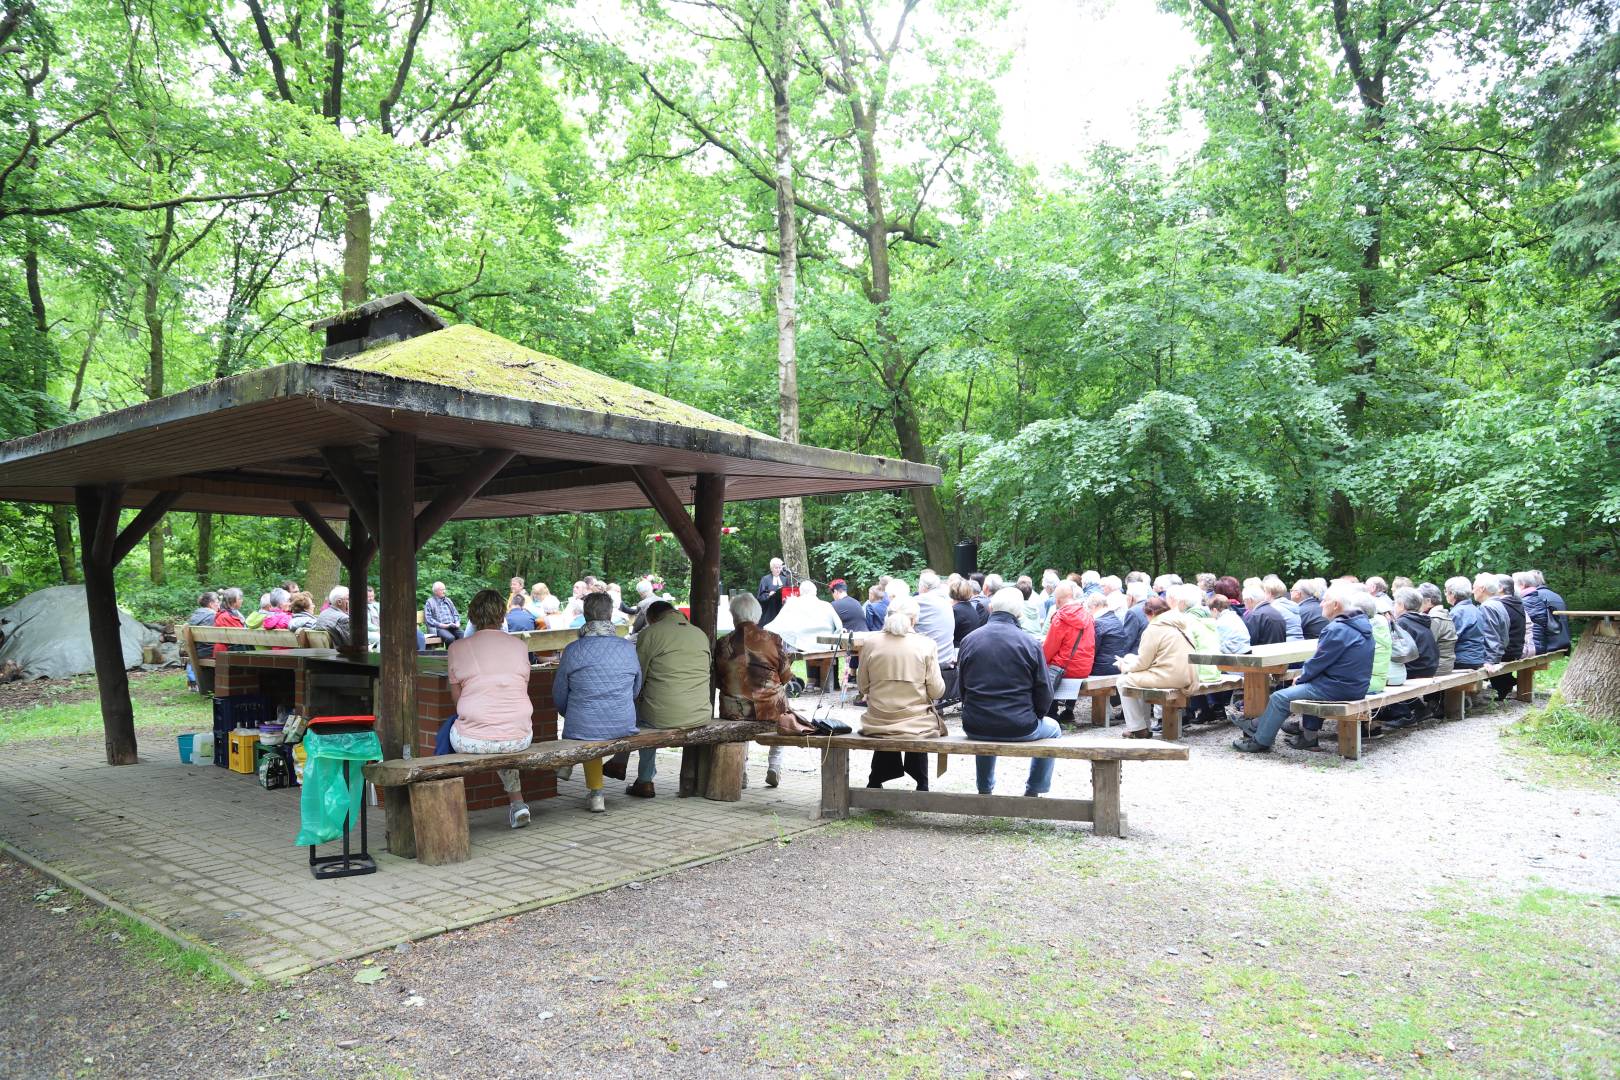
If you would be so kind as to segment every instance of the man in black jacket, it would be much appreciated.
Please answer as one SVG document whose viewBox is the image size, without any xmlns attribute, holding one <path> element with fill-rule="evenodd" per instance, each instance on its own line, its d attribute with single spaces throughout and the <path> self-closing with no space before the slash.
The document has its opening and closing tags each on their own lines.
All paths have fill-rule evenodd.
<svg viewBox="0 0 1620 1080">
<path fill-rule="evenodd" d="M 1300 579 L 1294 583 L 1290 596 L 1298 608 L 1303 638 L 1313 640 L 1318 638 L 1327 621 L 1321 614 L 1321 595 L 1325 587 L 1318 579 Z"/>
<path fill-rule="evenodd" d="M 1125 653 L 1126 634 L 1118 617 L 1109 609 L 1106 597 L 1100 592 L 1094 592 L 1085 597 L 1083 604 L 1093 619 L 1095 638 L 1095 651 L 1091 675 L 1118 675 L 1117 658 Z"/>
<path fill-rule="evenodd" d="M 1501 592 L 1497 598 L 1508 614 L 1508 630 L 1502 656 L 1504 662 L 1518 660 L 1523 656 L 1528 623 L 1525 605 L 1515 591 L 1515 581 L 1510 575 L 1496 575 Z M 1517 676 L 1513 672 L 1492 677 L 1490 684 L 1496 695 L 1495 700 L 1500 703 L 1517 688 Z"/>
<path fill-rule="evenodd" d="M 1023 596 L 1017 589 L 1004 588 L 991 598 L 988 622 L 966 636 L 958 653 L 958 682 L 962 705 L 962 732 L 971 739 L 1011 742 L 1025 742 L 1057 737 L 1062 731 L 1056 721 L 1046 716 L 1051 699 L 1042 649 L 1017 623 L 1023 609 Z M 1034 797 L 1049 791 L 1053 765 L 1052 758 L 1032 758 L 1024 795 Z M 976 757 L 977 785 L 980 794 L 994 793 L 996 756 Z"/>
<path fill-rule="evenodd" d="M 1270 596 L 1264 589 L 1250 586 L 1243 589 L 1242 599 L 1247 611 L 1243 619 L 1249 630 L 1251 646 L 1284 643 L 1287 639 L 1287 624 L 1282 612 L 1270 603 Z"/>
<path fill-rule="evenodd" d="M 1438 669 L 1439 653 L 1430 618 L 1422 611 L 1422 595 L 1416 588 L 1402 587 L 1394 590 L 1392 614 L 1396 623 L 1411 636 L 1417 649 L 1417 658 L 1405 664 L 1408 678 L 1432 678 Z M 1401 728 L 1417 724 L 1430 714 L 1427 700 L 1400 702 L 1385 708 L 1383 720 L 1385 728 Z"/>
<path fill-rule="evenodd" d="M 1521 571 L 1514 574 L 1513 579 L 1534 636 L 1534 647 L 1537 654 L 1551 652 L 1569 648 L 1571 641 L 1568 618 L 1556 612 L 1567 609 L 1567 604 L 1563 597 L 1546 587 L 1539 571 Z"/>
</svg>

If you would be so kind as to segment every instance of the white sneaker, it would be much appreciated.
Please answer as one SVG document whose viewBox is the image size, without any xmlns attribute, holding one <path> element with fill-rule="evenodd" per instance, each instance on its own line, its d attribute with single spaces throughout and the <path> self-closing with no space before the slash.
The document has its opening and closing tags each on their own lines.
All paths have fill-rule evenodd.
<svg viewBox="0 0 1620 1080">
<path fill-rule="evenodd" d="M 531 816 L 530 811 L 526 804 L 509 805 L 509 824 L 512 829 L 518 829 L 526 827 L 530 824 Z"/>
<path fill-rule="evenodd" d="M 604 813 L 606 809 L 605 802 L 605 796 L 602 790 L 589 791 L 587 810 L 592 813 Z"/>
</svg>

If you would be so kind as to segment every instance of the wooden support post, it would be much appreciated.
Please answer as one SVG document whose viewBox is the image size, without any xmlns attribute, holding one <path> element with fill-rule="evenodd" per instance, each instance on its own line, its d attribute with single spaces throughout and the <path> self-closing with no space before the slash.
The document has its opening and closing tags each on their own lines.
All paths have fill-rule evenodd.
<svg viewBox="0 0 1620 1080">
<path fill-rule="evenodd" d="M 1116 837 L 1124 837 L 1124 821 L 1120 803 L 1121 761 L 1095 760 L 1091 762 L 1093 791 L 1092 816 L 1095 834 Z"/>
<path fill-rule="evenodd" d="M 1270 676 L 1268 672 L 1262 671 L 1246 670 L 1242 672 L 1244 700 L 1243 714 L 1248 718 L 1257 718 L 1264 712 L 1269 702 Z"/>
<path fill-rule="evenodd" d="M 516 456 L 515 451 L 502 449 L 484 451 L 453 483 L 438 493 L 416 518 L 416 544 L 418 551 L 473 497 Z"/>
<path fill-rule="evenodd" d="M 1091 725 L 1095 727 L 1106 727 L 1110 700 L 1113 690 L 1088 691 L 1089 707 L 1089 717 Z"/>
<path fill-rule="evenodd" d="M 470 853 L 469 824 L 464 779 L 457 777 L 443 780 L 415 783 L 407 787 L 415 832 L 416 858 L 425 865 L 441 865 L 466 861 Z"/>
<path fill-rule="evenodd" d="M 351 508 L 348 523 L 348 545 L 339 554 L 344 566 L 350 595 L 351 640 L 347 653 L 363 658 L 369 651 L 369 640 L 367 595 L 369 570 L 375 551 L 375 544 L 358 512 Z M 414 632 L 411 645 L 414 653 Z"/>
<path fill-rule="evenodd" d="M 1444 717 L 1449 720 L 1459 720 L 1464 718 L 1464 704 L 1467 687 L 1453 687 L 1444 690 Z"/>
<path fill-rule="evenodd" d="M 75 487 L 75 498 L 81 538 L 81 559 L 91 640 L 102 716 L 107 760 L 111 766 L 137 763 L 137 747 L 127 673 L 124 664 L 111 553 L 117 538 L 109 536 L 116 528 L 121 491 L 117 486 L 93 487 Z"/>
<path fill-rule="evenodd" d="M 684 510 L 676 501 L 673 512 L 693 528 L 702 549 L 692 559 L 690 602 L 691 622 L 707 635 L 712 648 L 715 637 L 720 599 L 719 578 L 725 484 L 723 474 L 701 474 L 697 477 L 694 494 L 695 520 L 687 518 Z M 736 801 L 740 799 L 747 756 L 747 744 L 739 744 L 734 748 L 691 747 L 683 751 L 681 794 L 702 794 L 715 801 Z M 656 481 L 646 480 L 642 490 L 661 485 L 671 500 L 675 497 L 664 478 L 655 471 Z"/>
<path fill-rule="evenodd" d="M 1167 702 L 1162 705 L 1162 736 L 1165 741 L 1179 741 L 1181 737 L 1182 715 L 1186 699 L 1183 695 L 1178 703 Z"/>
<path fill-rule="evenodd" d="M 822 786 L 820 815 L 821 819 L 838 820 L 849 818 L 849 750 L 840 748 L 823 749 L 822 776 Z"/>
<path fill-rule="evenodd" d="M 381 536 L 380 514 L 375 499 L 381 497 L 381 471 L 387 459 L 383 444 L 400 436 L 391 436 L 379 443 L 379 474 L 376 495 L 355 461 L 351 449 L 345 446 L 322 447 L 321 452 L 324 462 L 350 505 L 360 516 L 373 536 Z M 412 496 L 414 500 L 414 436 L 412 436 Z"/>
<path fill-rule="evenodd" d="M 415 476 L 416 436 L 397 432 L 382 439 L 379 445 L 378 501 L 376 537 L 380 554 L 380 658 L 377 712 L 384 759 L 400 758 L 405 747 L 415 743 L 417 721 L 415 633 L 416 587 Z M 403 858 L 416 856 L 414 824 L 408 792 L 401 788 L 384 788 L 388 849 Z"/>
</svg>

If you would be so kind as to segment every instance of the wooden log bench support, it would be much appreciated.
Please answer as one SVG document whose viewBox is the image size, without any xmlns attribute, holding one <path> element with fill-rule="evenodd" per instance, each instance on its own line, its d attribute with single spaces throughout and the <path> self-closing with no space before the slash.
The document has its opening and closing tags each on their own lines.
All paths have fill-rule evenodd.
<svg viewBox="0 0 1620 1080">
<path fill-rule="evenodd" d="M 746 743 L 774 730 L 774 725 L 749 721 L 716 721 L 694 728 L 670 730 L 643 730 L 624 738 L 602 741 L 557 740 L 535 743 L 524 750 L 507 754 L 458 754 L 393 759 L 364 765 L 365 778 L 381 789 L 407 789 L 415 827 L 416 857 L 434 865 L 465 860 L 469 855 L 465 839 L 467 812 L 464 777 L 497 769 L 556 770 L 595 759 L 648 748 L 720 747 L 735 744 L 746 753 Z M 698 792 L 718 801 L 736 801 L 728 786 L 734 784 L 740 795 L 741 771 L 727 754 L 727 767 L 712 768 Z"/>
<path fill-rule="evenodd" d="M 1519 700 L 1530 700 L 1535 672 L 1545 670 L 1554 659 L 1566 651 L 1560 650 L 1477 669 L 1459 669 L 1443 676 L 1409 679 L 1401 685 L 1356 701 L 1336 702 L 1297 700 L 1290 705 L 1293 715 L 1312 715 L 1333 721 L 1340 756 L 1348 760 L 1358 759 L 1374 713 L 1392 704 L 1424 697 L 1437 692 L 1444 693 L 1444 714 L 1447 719 L 1461 720 L 1465 712 L 1465 695 L 1479 691 L 1491 677 L 1513 672 L 1518 675 L 1517 694 Z"/>
<path fill-rule="evenodd" d="M 1146 701 L 1160 706 L 1162 714 L 1162 735 L 1165 741 L 1177 741 L 1181 738 L 1182 714 L 1189 701 L 1195 697 L 1235 690 L 1243 685 L 1243 677 L 1236 674 L 1228 674 L 1215 681 L 1202 683 L 1192 691 L 1168 689 L 1140 688 L 1120 684 L 1119 691 L 1122 695 Z"/>
<path fill-rule="evenodd" d="M 1089 717 L 1091 725 L 1106 728 L 1110 698 L 1115 692 L 1120 675 L 1093 675 L 1083 679 L 1065 679 L 1060 681 L 1054 691 L 1053 698 L 1058 701 L 1078 701 L 1081 696 L 1089 700 Z"/>
<path fill-rule="evenodd" d="M 891 810 L 1034 819 L 1092 822 L 1097 835 L 1123 837 L 1126 822 L 1120 808 L 1120 764 L 1127 760 L 1189 760 L 1186 747 L 1148 744 L 1097 743 L 1078 736 L 1016 743 L 975 740 L 960 735 L 936 738 L 870 738 L 863 736 L 792 736 L 772 734 L 757 738 L 762 745 L 804 747 L 822 753 L 821 819 L 845 819 L 853 809 Z M 911 752 L 944 755 L 985 755 L 1091 761 L 1093 797 L 1088 800 L 852 787 L 849 782 L 849 750 Z"/>
</svg>

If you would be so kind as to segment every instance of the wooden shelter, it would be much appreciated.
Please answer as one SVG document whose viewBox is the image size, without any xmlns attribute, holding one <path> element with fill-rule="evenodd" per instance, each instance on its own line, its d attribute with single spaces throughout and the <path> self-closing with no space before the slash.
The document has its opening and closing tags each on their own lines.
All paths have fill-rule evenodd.
<svg viewBox="0 0 1620 1080">
<path fill-rule="evenodd" d="M 718 607 L 721 514 L 724 502 L 937 484 L 934 466 L 787 443 L 668 398 L 539 353 L 468 325 L 447 326 L 411 296 L 397 293 L 314 325 L 326 332 L 329 362 L 283 365 L 228 378 L 0 445 L 0 500 L 75 504 L 109 764 L 136 762 L 133 714 L 119 643 L 113 569 L 170 510 L 303 518 L 342 561 L 353 592 L 363 596 L 373 557 L 380 558 L 379 726 L 385 757 L 399 757 L 414 718 L 417 551 L 450 520 L 653 507 L 692 561 L 692 620 L 712 636 Z M 326 522 L 347 518 L 346 540 Z M 139 511 L 120 529 L 120 514 L 128 508 Z"/>
</svg>

